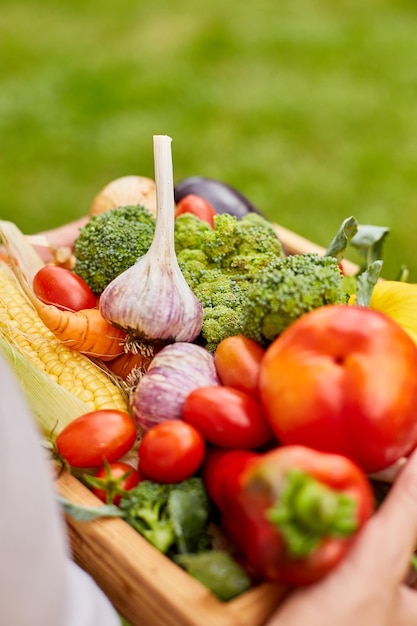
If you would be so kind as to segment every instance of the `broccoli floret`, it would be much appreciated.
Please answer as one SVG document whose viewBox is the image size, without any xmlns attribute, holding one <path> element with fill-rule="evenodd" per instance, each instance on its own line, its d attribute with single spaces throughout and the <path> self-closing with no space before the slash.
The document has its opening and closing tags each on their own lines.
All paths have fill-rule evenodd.
<svg viewBox="0 0 417 626">
<path fill-rule="evenodd" d="M 282 256 L 282 246 L 278 239 L 273 226 L 257 213 L 247 213 L 238 223 L 238 230 L 240 241 L 237 251 L 238 255 L 250 255 L 255 252 L 265 254 L 269 256 Z"/>
<path fill-rule="evenodd" d="M 259 274 L 247 291 L 245 295 L 243 334 L 260 343 L 266 345 L 275 339 L 282 331 L 303 314 L 318 307 L 329 304 L 341 304 L 347 302 L 347 295 L 344 289 L 341 273 L 336 259 L 328 256 L 322 257 L 316 254 L 296 254 L 280 259 L 274 260 L 263 270 Z"/>
<path fill-rule="evenodd" d="M 259 215 L 255 213 L 249 213 L 243 219 L 238 222 L 238 228 L 239 242 L 234 253 L 225 259 L 222 264 L 224 269 L 232 273 L 236 280 L 252 281 L 257 275 L 268 263 L 274 259 L 283 257 L 282 245 L 278 239 L 272 225 Z"/>
<path fill-rule="evenodd" d="M 194 287 L 194 292 L 204 308 L 216 307 L 220 305 L 234 309 L 240 306 L 242 302 L 243 292 L 241 286 L 230 276 L 224 273 L 219 269 L 200 269 L 200 279 L 199 284 Z"/>
<path fill-rule="evenodd" d="M 176 238 L 176 249 L 179 265 L 190 287 L 203 305 L 204 317 L 201 335 L 208 350 L 214 351 L 220 341 L 229 336 L 242 332 L 243 315 L 242 308 L 246 291 L 260 271 L 276 258 L 281 258 L 284 254 L 281 245 L 271 224 L 263 217 L 254 213 L 247 214 L 240 220 L 226 213 L 214 216 L 214 229 L 207 225 L 201 227 L 201 220 L 191 214 L 182 216 L 176 220 L 176 229 L 182 234 Z M 188 227 L 188 235 L 182 231 Z M 178 221 L 187 216 L 187 221 Z M 187 247 L 181 247 L 185 242 Z"/>
<path fill-rule="evenodd" d="M 185 213 L 176 217 L 175 224 L 174 240 L 176 252 L 186 249 L 200 249 L 204 240 L 208 233 L 212 231 L 211 226 L 206 221 L 202 220 L 190 213 Z"/>
<path fill-rule="evenodd" d="M 194 287 L 194 293 L 203 306 L 204 314 L 202 330 L 202 335 L 207 342 L 205 347 L 213 352 L 221 340 L 229 336 L 237 334 L 241 331 L 243 321 L 242 306 L 245 291 L 242 285 L 219 269 L 202 270 L 200 283 Z"/>
<path fill-rule="evenodd" d="M 220 214 L 214 216 L 214 228 L 210 228 L 207 232 L 201 245 L 202 249 L 210 260 L 216 264 L 222 262 L 227 257 L 234 254 L 240 242 L 238 219 L 228 213 Z"/>
<path fill-rule="evenodd" d="M 153 239 L 155 227 L 155 218 L 146 208 L 140 205 L 115 208 L 91 218 L 80 232 L 74 244 L 75 259 L 74 272 L 83 278 L 95 293 L 101 293 L 110 282 L 129 267 L 135 263 L 138 258 L 146 253 Z"/>
<path fill-rule="evenodd" d="M 177 258 L 179 266 L 189 286 L 193 289 L 200 284 L 203 274 L 210 266 L 209 262 L 207 257 L 201 249 L 192 249 L 186 248 L 177 254 Z M 215 271 L 214 269 L 209 271 Z"/>
<path fill-rule="evenodd" d="M 208 548 L 210 540 L 207 530 L 210 512 L 209 500 L 202 479 L 194 476 L 179 483 L 160 484 L 149 480 L 143 480 L 120 500 L 120 508 L 126 521 L 159 550 L 164 553 L 175 554 L 197 551 Z"/>
<path fill-rule="evenodd" d="M 214 352 L 218 344 L 227 337 L 237 335 L 243 333 L 244 317 L 243 312 L 241 307 L 234 308 L 224 305 L 219 305 L 204 309 L 204 317 L 202 331 L 202 335 L 206 341 L 205 347 L 210 351 Z"/>
</svg>

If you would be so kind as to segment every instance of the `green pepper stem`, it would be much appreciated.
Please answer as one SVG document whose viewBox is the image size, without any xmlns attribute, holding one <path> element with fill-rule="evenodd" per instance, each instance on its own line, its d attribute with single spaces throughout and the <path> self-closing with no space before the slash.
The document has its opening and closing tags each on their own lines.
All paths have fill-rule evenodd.
<svg viewBox="0 0 417 626">
<path fill-rule="evenodd" d="M 309 555 L 326 536 L 347 537 L 354 533 L 358 526 L 357 517 L 357 504 L 351 496 L 328 487 L 305 472 L 297 470 L 290 470 L 286 477 L 277 502 L 265 512 L 268 521 L 275 525 L 284 538 L 288 554 L 295 558 L 301 558 Z"/>
</svg>

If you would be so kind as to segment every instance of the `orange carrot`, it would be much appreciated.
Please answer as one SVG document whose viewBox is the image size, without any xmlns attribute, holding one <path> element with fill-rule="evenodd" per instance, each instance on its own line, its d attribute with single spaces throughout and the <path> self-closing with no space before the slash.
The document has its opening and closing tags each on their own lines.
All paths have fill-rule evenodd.
<svg viewBox="0 0 417 626">
<path fill-rule="evenodd" d="M 5 252 L 2 251 L 0 247 L 0 261 L 10 265 L 10 259 L 9 255 Z M 13 262 L 17 263 L 17 260 L 13 258 Z"/>
<path fill-rule="evenodd" d="M 46 304 L 37 298 L 19 267 L 14 264 L 12 268 L 23 290 L 45 325 L 56 337 L 60 341 L 81 353 L 105 361 L 110 360 L 124 353 L 124 342 L 126 338 L 126 333 L 110 324 L 104 319 L 98 309 L 94 308 L 81 310 L 76 312 L 59 309 L 53 305 Z"/>
</svg>

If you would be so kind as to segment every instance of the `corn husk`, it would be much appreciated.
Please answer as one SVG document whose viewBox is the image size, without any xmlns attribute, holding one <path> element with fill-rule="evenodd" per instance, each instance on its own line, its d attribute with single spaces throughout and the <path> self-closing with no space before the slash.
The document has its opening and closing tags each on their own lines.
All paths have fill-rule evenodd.
<svg viewBox="0 0 417 626">
<path fill-rule="evenodd" d="M 57 383 L 49 376 L 40 370 L 24 357 L 19 351 L 0 336 L 0 350 L 11 365 L 33 414 L 45 435 L 57 434 L 75 418 L 91 410 L 88 405 Z"/>
<path fill-rule="evenodd" d="M 26 311 L 26 317 L 33 315 L 38 321 L 30 330 L 21 329 L 16 319 L 9 324 L 7 316 L 0 324 L 0 350 L 11 365 L 34 416 L 43 432 L 50 437 L 52 432 L 56 436 L 63 428 L 75 418 L 96 408 L 113 408 L 128 411 L 128 395 L 126 390 L 118 379 L 112 376 L 100 362 L 91 360 L 61 342 L 44 326 L 34 308 L 32 314 Z M 45 264 L 26 237 L 13 222 L 0 221 L 0 238 L 11 260 L 11 268 L 3 264 L 2 270 L 5 281 L 9 275 L 13 280 L 14 286 L 9 293 L 9 301 L 17 305 L 21 312 L 26 302 L 32 308 L 15 273 L 21 273 L 30 284 L 34 274 Z M 44 365 L 41 359 L 34 359 L 33 348 L 48 352 L 49 345 L 51 352 L 60 350 L 66 353 L 61 355 L 60 374 L 52 375 Z M 87 389 L 68 378 L 73 368 L 81 368 L 84 377 L 89 378 L 90 382 Z M 26 342 L 16 341 L 16 337 L 28 340 L 28 348 Z M 63 381 L 56 378 L 62 375 Z M 101 392 L 105 387 L 106 393 Z"/>
</svg>

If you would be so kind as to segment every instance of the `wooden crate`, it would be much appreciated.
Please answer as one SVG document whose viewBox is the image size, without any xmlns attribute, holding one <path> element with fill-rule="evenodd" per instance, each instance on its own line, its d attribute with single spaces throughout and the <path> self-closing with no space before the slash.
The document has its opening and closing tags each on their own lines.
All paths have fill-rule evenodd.
<svg viewBox="0 0 417 626">
<path fill-rule="evenodd" d="M 266 583 L 260 584 L 228 602 L 219 601 L 210 591 L 155 548 L 125 522 L 118 518 L 96 520 L 92 522 L 79 522 L 67 516 L 67 524 L 74 560 L 95 579 L 122 616 L 135 626 L 262 626 L 284 597 L 286 590 L 281 586 Z M 79 505 L 96 506 L 102 503 L 89 489 L 68 473 L 64 473 L 56 480 L 60 495 Z M 308 252 L 324 253 L 323 248 L 276 224 L 276 232 L 287 253 Z M 343 261 L 344 269 L 348 274 L 357 270 L 356 266 L 348 261 Z"/>
<path fill-rule="evenodd" d="M 210 591 L 155 548 L 136 531 L 120 518 L 101 519 L 90 522 L 79 522 L 67 516 L 67 525 L 74 560 L 95 579 L 122 616 L 135 626 L 261 626 L 281 600 L 285 588 L 263 583 L 228 602 L 219 601 Z M 63 473 L 57 481 L 59 493 L 72 502 L 86 506 L 96 506 L 102 503 L 89 489 L 68 473 Z"/>
</svg>

